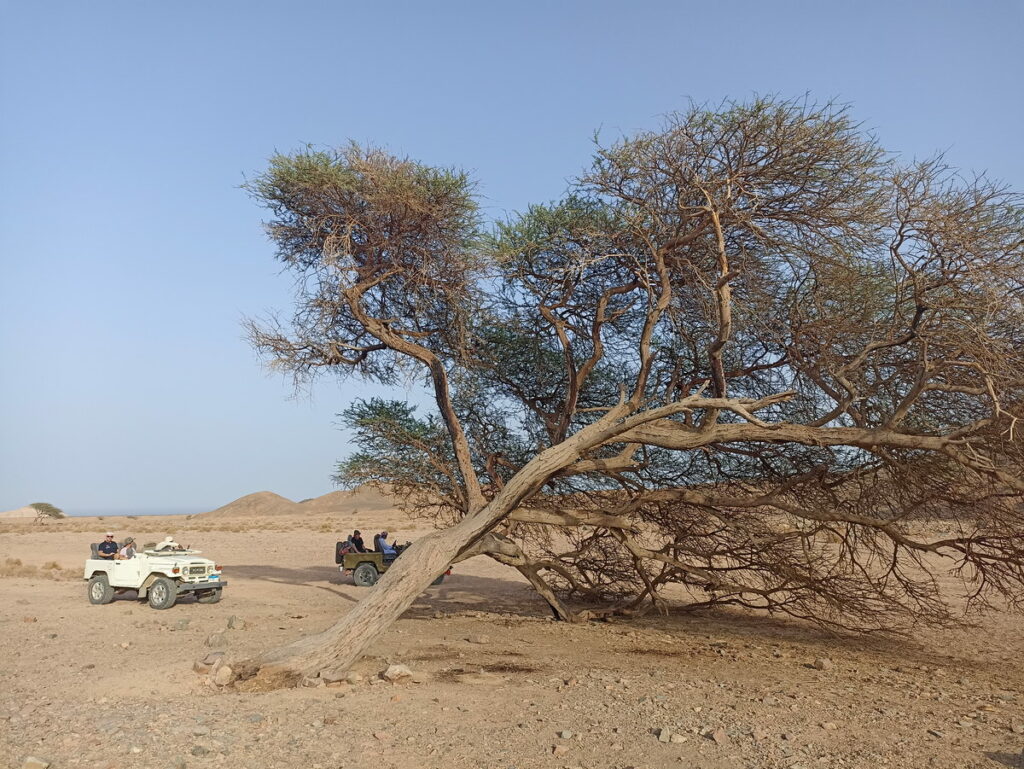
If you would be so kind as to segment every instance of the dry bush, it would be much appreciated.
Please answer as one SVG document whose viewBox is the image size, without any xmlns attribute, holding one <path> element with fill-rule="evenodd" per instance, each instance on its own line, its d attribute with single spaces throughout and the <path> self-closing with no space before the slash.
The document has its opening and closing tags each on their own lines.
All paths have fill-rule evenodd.
<svg viewBox="0 0 1024 769">
<path fill-rule="evenodd" d="M 73 569 L 65 569 L 58 562 L 50 561 L 40 566 L 29 564 L 23 564 L 21 560 L 16 558 L 5 558 L 0 567 L 0 578 L 12 577 L 29 578 L 44 578 L 61 581 L 68 581 L 77 579 L 82 575 Z"/>
</svg>

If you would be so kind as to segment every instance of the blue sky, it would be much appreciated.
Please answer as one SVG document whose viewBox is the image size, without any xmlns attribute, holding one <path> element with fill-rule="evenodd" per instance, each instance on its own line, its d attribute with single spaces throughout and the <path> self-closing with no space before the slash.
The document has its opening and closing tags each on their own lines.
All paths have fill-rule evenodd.
<svg viewBox="0 0 1024 769">
<path fill-rule="evenodd" d="M 280 275 L 260 226 L 264 213 L 238 187 L 277 151 L 343 144 L 349 139 L 381 145 L 428 163 L 463 167 L 476 175 L 489 217 L 557 197 L 590 157 L 593 131 L 610 138 L 658 125 L 660 115 L 687 104 L 770 93 L 845 101 L 889 149 L 914 157 L 945 151 L 950 162 L 1024 187 L 1022 2 L 863 2 L 431 2 L 46 2 L 0 1 L 0 511 L 47 500 L 73 513 L 207 510 L 264 488 L 298 500 L 330 492 L 332 464 L 349 450 L 333 416 L 354 398 L 375 393 L 362 383 L 323 381 L 296 399 L 289 381 L 267 374 L 242 338 L 240 318 L 290 306 L 289 278 Z"/>
</svg>

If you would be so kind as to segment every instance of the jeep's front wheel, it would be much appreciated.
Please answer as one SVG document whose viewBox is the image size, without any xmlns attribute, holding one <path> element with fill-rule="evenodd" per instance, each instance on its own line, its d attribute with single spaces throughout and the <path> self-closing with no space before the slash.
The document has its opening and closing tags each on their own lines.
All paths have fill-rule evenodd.
<svg viewBox="0 0 1024 769">
<path fill-rule="evenodd" d="M 166 577 L 157 577 L 148 589 L 148 601 L 150 606 L 155 609 L 160 610 L 171 608 L 175 604 L 177 596 L 177 587 L 174 581 Z"/>
<path fill-rule="evenodd" d="M 353 572 L 353 581 L 357 586 L 366 587 L 373 586 L 378 580 L 378 572 L 374 564 L 367 562 L 363 562 L 358 565 Z"/>
<path fill-rule="evenodd" d="M 90 579 L 88 585 L 88 595 L 90 603 L 96 605 L 100 605 L 109 603 L 113 600 L 114 594 L 114 588 L 110 586 L 107 576 L 104 574 L 97 574 Z"/>
<path fill-rule="evenodd" d="M 222 588 L 218 588 L 212 590 L 197 592 L 197 602 L 205 604 L 211 604 L 218 603 L 221 599 Z"/>
</svg>

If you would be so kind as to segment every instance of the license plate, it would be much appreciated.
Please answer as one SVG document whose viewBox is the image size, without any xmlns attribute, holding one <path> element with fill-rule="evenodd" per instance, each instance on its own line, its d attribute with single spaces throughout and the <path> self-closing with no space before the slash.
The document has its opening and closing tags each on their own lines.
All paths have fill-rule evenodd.
<svg viewBox="0 0 1024 769">
<path fill-rule="evenodd" d="M 215 581 L 219 580 L 219 575 L 210 575 L 208 579 L 210 580 L 208 581 Z"/>
</svg>

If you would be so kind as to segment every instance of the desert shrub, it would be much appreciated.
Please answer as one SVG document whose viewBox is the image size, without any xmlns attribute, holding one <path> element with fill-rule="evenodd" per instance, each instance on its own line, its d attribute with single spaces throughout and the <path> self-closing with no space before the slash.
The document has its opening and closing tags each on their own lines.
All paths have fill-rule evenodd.
<svg viewBox="0 0 1024 769">
<path fill-rule="evenodd" d="M 59 508 L 47 502 L 34 502 L 28 506 L 37 512 L 37 517 L 41 519 L 47 517 L 55 519 L 61 519 L 66 517 L 64 512 Z"/>
<path fill-rule="evenodd" d="M 76 570 L 62 568 L 60 564 L 54 561 L 50 561 L 39 567 L 29 564 L 25 564 L 18 558 L 6 558 L 0 566 L 0 578 L 9 577 L 40 577 L 63 581 L 77 579 L 80 575 Z"/>
</svg>

